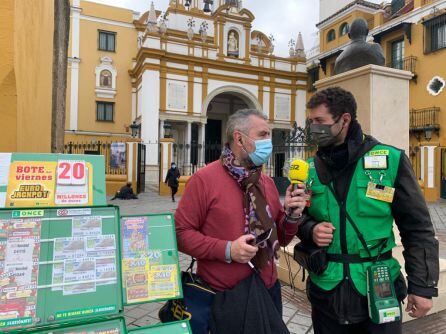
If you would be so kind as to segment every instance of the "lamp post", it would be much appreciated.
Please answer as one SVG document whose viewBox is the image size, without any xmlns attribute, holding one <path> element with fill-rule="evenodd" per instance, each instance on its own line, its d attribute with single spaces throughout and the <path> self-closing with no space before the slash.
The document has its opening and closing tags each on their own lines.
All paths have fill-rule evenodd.
<svg viewBox="0 0 446 334">
<path fill-rule="evenodd" d="M 166 121 L 164 121 L 164 126 L 163 124 L 164 132 L 164 137 L 167 138 L 171 138 L 171 132 L 170 134 L 172 126 L 170 122 Z"/>
<path fill-rule="evenodd" d="M 133 123 L 129 126 L 131 130 L 131 134 L 133 138 L 135 138 L 139 136 L 139 133 L 140 125 L 136 124 L 136 123 L 134 120 Z"/>
</svg>

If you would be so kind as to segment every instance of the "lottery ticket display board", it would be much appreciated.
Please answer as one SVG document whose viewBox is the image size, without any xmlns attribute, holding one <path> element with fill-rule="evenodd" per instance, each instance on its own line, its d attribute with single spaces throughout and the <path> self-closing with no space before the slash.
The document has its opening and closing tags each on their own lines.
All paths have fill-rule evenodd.
<svg viewBox="0 0 446 334">
<path fill-rule="evenodd" d="M 0 208 L 7 207 L 37 207 L 106 205 L 105 170 L 105 161 L 103 156 L 89 155 L 45 154 L 0 153 Z"/>
<path fill-rule="evenodd" d="M 161 324 L 153 326 L 134 329 L 128 331 L 129 334 L 193 334 L 190 327 L 189 322 L 185 321 L 180 321 L 178 322 L 174 322 L 165 324 Z"/>
<path fill-rule="evenodd" d="M 41 327 L 63 325 L 88 321 L 95 318 L 121 314 L 123 307 L 122 294 L 119 290 L 122 285 L 120 272 L 119 233 L 119 208 L 111 206 L 60 208 L 0 209 L 0 332 L 30 328 L 38 329 Z"/>
<path fill-rule="evenodd" d="M 173 216 L 169 214 L 122 216 L 120 224 L 121 231 L 122 267 L 122 272 L 124 303 L 128 305 L 133 304 L 182 298 L 178 253 L 174 227 Z"/>
</svg>

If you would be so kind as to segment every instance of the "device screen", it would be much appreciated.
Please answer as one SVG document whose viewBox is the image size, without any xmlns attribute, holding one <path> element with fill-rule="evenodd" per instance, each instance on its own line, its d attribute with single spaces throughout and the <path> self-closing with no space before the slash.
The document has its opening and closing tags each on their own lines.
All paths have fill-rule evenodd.
<svg viewBox="0 0 446 334">
<path fill-rule="evenodd" d="M 253 245 L 255 246 L 266 240 L 270 238 L 272 231 L 272 227 L 256 237 L 252 242 Z"/>
<path fill-rule="evenodd" d="M 375 294 L 381 298 L 386 298 L 391 297 L 392 294 L 390 286 L 390 283 L 386 282 L 384 282 L 375 285 Z"/>
</svg>

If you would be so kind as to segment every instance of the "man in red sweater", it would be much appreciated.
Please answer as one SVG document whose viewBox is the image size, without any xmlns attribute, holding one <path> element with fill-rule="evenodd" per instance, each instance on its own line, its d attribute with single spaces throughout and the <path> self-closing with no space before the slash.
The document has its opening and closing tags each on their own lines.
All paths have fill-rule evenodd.
<svg viewBox="0 0 446 334">
<path fill-rule="evenodd" d="M 228 141 L 223 150 L 221 158 L 195 173 L 190 179 L 175 214 L 175 221 L 178 247 L 180 251 L 196 258 L 198 263 L 197 274 L 215 290 L 222 291 L 234 288 L 242 280 L 253 274 L 252 265 L 257 269 L 279 312 L 282 312 L 280 285 L 277 279 L 275 259 L 280 246 L 286 246 L 297 233 L 298 227 L 307 198 L 302 188 L 292 191 L 291 186 L 287 189 L 284 206 L 280 201 L 278 192 L 272 179 L 262 172 L 262 167 L 268 160 L 272 151 L 271 132 L 265 117 L 257 110 L 245 109 L 234 113 L 228 120 L 226 132 Z M 252 245 L 255 237 L 271 229 L 270 238 L 256 246 Z"/>
</svg>

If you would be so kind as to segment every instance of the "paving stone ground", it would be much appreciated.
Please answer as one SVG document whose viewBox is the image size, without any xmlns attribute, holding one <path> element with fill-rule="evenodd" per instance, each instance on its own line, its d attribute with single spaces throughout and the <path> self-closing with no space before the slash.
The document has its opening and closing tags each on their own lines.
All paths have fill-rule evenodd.
<svg viewBox="0 0 446 334">
<path fill-rule="evenodd" d="M 295 290 L 289 286 L 282 285 L 283 311 L 283 319 L 292 334 L 308 334 L 313 333 L 311 318 L 311 309 L 308 301 L 305 292 L 299 290 Z M 155 191 L 149 191 L 139 195 L 139 199 L 126 201 L 122 200 L 109 201 L 109 203 L 120 206 L 121 214 L 132 214 L 155 213 L 175 212 L 180 198 L 174 203 L 167 197 L 159 196 Z M 150 303 L 127 307 L 126 306 L 124 314 L 128 328 L 142 327 L 158 323 L 158 310 L 164 303 Z M 446 334 L 446 311 L 444 311 L 421 319 L 411 321 L 403 325 L 403 333 L 408 334 L 422 333 L 425 334 Z M 440 241 L 440 256 L 446 259 L 446 200 L 440 200 L 439 202 L 428 205 L 437 235 Z M 190 258 L 184 254 L 180 254 L 180 266 L 183 271 L 189 266 Z"/>
</svg>

